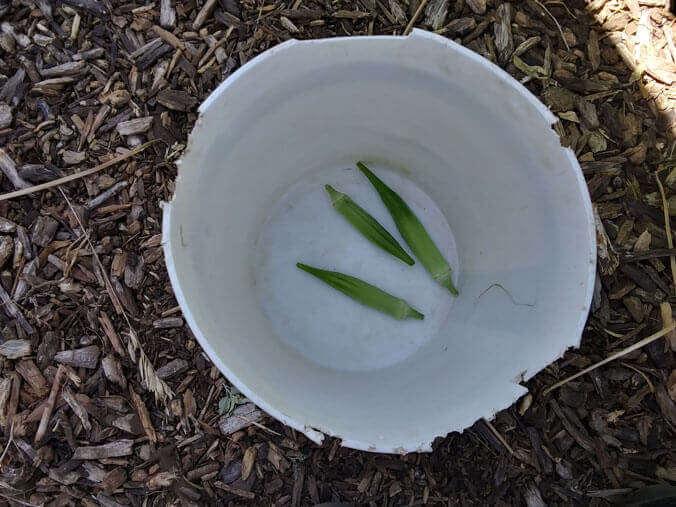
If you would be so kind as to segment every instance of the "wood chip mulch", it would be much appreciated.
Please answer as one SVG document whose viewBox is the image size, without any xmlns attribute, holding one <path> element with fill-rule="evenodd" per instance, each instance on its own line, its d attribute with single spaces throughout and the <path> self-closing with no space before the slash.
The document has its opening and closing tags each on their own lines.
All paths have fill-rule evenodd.
<svg viewBox="0 0 676 507">
<path fill-rule="evenodd" d="M 550 385 L 660 330 L 673 317 L 675 263 L 673 241 L 667 237 L 665 218 L 676 216 L 676 58 L 674 18 L 664 0 L 430 0 L 295 0 L 0 0 L 0 192 L 8 193 L 99 167 L 95 174 L 0 203 L 0 505 L 312 505 L 334 501 L 368 505 L 606 505 L 651 485 L 673 486 L 676 480 L 675 332 L 544 395 Z M 161 250 L 161 203 L 172 196 L 177 161 L 197 116 L 195 107 L 224 79 L 252 57 L 288 38 L 404 33 L 410 24 L 439 32 L 496 63 L 528 87 L 561 118 L 555 129 L 580 160 L 596 208 L 600 261 L 593 306 L 580 349 L 569 352 L 527 384 L 530 394 L 492 420 L 437 440 L 433 454 L 400 456 L 370 454 L 341 448 L 335 439 L 319 447 L 262 413 L 234 390 L 205 356 L 183 320 L 171 290 Z"/>
</svg>

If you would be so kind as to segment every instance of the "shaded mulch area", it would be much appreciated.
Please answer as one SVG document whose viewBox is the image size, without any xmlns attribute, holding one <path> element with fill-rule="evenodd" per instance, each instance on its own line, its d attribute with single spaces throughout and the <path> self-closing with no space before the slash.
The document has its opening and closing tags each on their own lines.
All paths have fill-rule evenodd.
<svg viewBox="0 0 676 507">
<path fill-rule="evenodd" d="M 673 333 L 546 394 L 546 387 L 660 330 L 671 317 L 674 299 L 673 250 L 664 216 L 676 215 L 676 147 L 674 18 L 661 0 L 568 1 L 432 0 L 389 0 L 188 1 L 4 0 L 0 2 L 0 188 L 3 193 L 54 180 L 112 161 L 110 166 L 89 176 L 22 197 L 0 201 L 0 426 L 3 432 L 0 478 L 0 503 L 15 505 L 240 505 L 310 505 L 333 501 L 372 505 L 467 504 L 514 505 L 595 505 L 618 502 L 625 493 L 676 481 L 673 445 L 676 419 Z M 258 411 L 231 387 L 203 353 L 182 318 L 170 286 L 162 256 L 160 203 L 172 196 L 177 161 L 197 116 L 195 107 L 227 76 L 254 56 L 286 39 L 372 34 L 403 34 L 409 24 L 437 31 L 498 64 L 544 101 L 562 120 L 554 127 L 580 160 L 596 208 L 600 263 L 593 306 L 580 349 L 571 351 L 528 383 L 530 394 L 492 420 L 437 440 L 430 455 L 386 456 L 343 449 L 335 439 L 319 447 Z"/>
</svg>

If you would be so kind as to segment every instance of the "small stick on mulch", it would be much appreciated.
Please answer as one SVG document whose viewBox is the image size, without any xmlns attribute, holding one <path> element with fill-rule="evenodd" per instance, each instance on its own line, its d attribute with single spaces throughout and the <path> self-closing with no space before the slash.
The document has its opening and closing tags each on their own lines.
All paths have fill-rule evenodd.
<svg viewBox="0 0 676 507">
<path fill-rule="evenodd" d="M 4 307 L 4 310 L 11 316 L 17 320 L 17 321 L 27 334 L 31 335 L 35 333 L 34 329 L 26 319 L 21 311 L 4 288 L 0 282 L 0 301 Z"/>
<path fill-rule="evenodd" d="M 643 252 L 628 252 L 622 255 L 622 262 L 637 262 L 641 261 L 655 258 L 675 256 L 676 254 L 676 248 L 665 248 L 663 249 L 655 249 Z"/>
<path fill-rule="evenodd" d="M 139 146 L 122 155 L 115 157 L 114 158 L 87 170 L 60 178 L 41 184 L 25 188 L 0 195 L 0 201 L 12 199 L 55 187 L 96 173 L 102 170 L 132 157 L 143 151 L 157 141 L 153 140 Z"/>
<path fill-rule="evenodd" d="M 150 415 L 146 406 L 140 396 L 136 393 L 131 385 L 128 386 L 131 399 L 137 412 L 142 425 L 148 437 L 151 442 L 157 442 L 157 435 L 150 418 Z"/>
<path fill-rule="evenodd" d="M 665 229 L 668 247 L 672 250 L 674 247 L 670 224 L 670 217 L 669 208 L 664 189 L 658 174 L 655 174 L 655 178 L 659 189 L 662 200 L 665 224 Z M 674 286 L 676 290 L 676 256 L 672 255 L 670 257 L 670 264 Z"/>
<path fill-rule="evenodd" d="M 16 188 L 23 189 L 31 185 L 22 179 L 18 172 L 14 161 L 3 148 L 0 148 L 0 169 Z"/>
<path fill-rule="evenodd" d="M 670 326 L 666 327 L 650 336 L 620 351 L 593 365 L 588 367 L 577 373 L 551 386 L 544 391 L 545 395 L 575 379 L 588 373 L 614 360 L 624 356 L 649 344 L 666 335 L 675 329 L 676 329 L 676 323 L 672 323 Z"/>
<path fill-rule="evenodd" d="M 138 359 L 137 363 L 142 381 L 146 388 L 150 390 L 158 401 L 167 402 L 174 394 L 172 390 L 157 374 L 139 341 L 127 314 L 121 306 L 118 299 L 117 305 L 127 325 L 130 345 L 134 351 L 138 353 Z M 109 297 L 114 306 L 117 298 L 109 277 L 91 240 L 89 235 L 72 205 L 72 204 L 62 189 L 59 189 L 62 195 L 73 214 L 92 252 L 106 283 L 107 291 Z M 145 143 L 148 145 L 152 143 Z"/>
<path fill-rule="evenodd" d="M 417 21 L 429 1 L 430 0 L 422 0 L 403 33 L 403 35 L 408 35 Z"/>
<path fill-rule="evenodd" d="M 673 324 L 672 306 L 667 302 L 663 302 L 660 306 L 660 313 L 662 318 L 663 326 L 668 327 Z M 665 337 L 668 341 L 672 351 L 676 351 L 676 331 L 670 331 Z"/>
<path fill-rule="evenodd" d="M 570 47 L 565 37 L 562 29 L 560 24 L 556 18 L 552 14 L 547 7 L 538 0 L 533 0 L 536 4 L 546 12 L 556 25 L 559 32 L 561 36 L 562 40 L 568 51 L 570 51 Z"/>
<path fill-rule="evenodd" d="M 38 446 L 46 434 L 49 421 L 51 417 L 61 385 L 63 379 L 65 375 L 65 368 L 61 365 L 59 365 L 46 405 L 43 410 L 38 428 L 35 434 L 34 442 L 36 446 Z"/>
<path fill-rule="evenodd" d="M 514 451 L 504 438 L 494 426 L 485 418 L 483 418 L 483 421 L 489 429 L 494 435 L 498 440 L 512 456 L 516 456 Z"/>
</svg>

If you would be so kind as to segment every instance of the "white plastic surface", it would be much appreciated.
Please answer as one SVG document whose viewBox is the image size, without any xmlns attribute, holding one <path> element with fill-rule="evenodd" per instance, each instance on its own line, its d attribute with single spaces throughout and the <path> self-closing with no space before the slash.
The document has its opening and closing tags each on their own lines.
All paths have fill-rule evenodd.
<svg viewBox="0 0 676 507">
<path fill-rule="evenodd" d="M 592 297 L 595 267 L 595 240 L 591 207 L 583 176 L 572 152 L 563 148 L 550 126 L 556 118 L 524 88 L 504 72 L 472 52 L 440 36 L 416 30 L 409 37 L 359 37 L 283 43 L 238 70 L 205 101 L 181 163 L 173 202 L 165 206 L 163 228 L 167 266 L 178 302 L 202 347 L 231 382 L 268 413 L 319 442 L 325 433 L 340 437 L 346 447 L 383 452 L 429 451 L 434 438 L 463 428 L 508 406 L 526 390 L 517 383 L 532 376 L 579 341 Z M 460 296 L 454 299 L 434 284 L 418 262 L 412 269 L 367 242 L 334 212 L 322 186 L 330 182 L 373 214 L 397 239 L 401 239 L 377 195 L 353 166 L 362 159 L 408 200 L 456 271 Z M 353 302 L 294 267 L 297 261 L 354 275 L 404 298 L 427 316 L 424 322 L 397 322 Z"/>
<path fill-rule="evenodd" d="M 345 193 L 372 215 L 405 247 L 391 216 L 368 180 L 354 166 L 318 171 L 304 177 L 282 196 L 269 211 L 255 245 L 254 261 L 258 301 L 279 338 L 301 355 L 327 368 L 354 371 L 367 371 L 394 365 L 408 358 L 442 329 L 455 299 L 448 290 L 435 282 L 420 263 L 411 267 L 364 239 L 358 231 L 334 210 L 324 185 L 329 184 Z M 401 321 L 356 303 L 295 266 L 298 261 L 321 268 L 340 271 L 359 278 L 403 299 L 426 316 L 424 321 L 412 320 Z M 408 179 L 396 173 L 371 166 L 408 204 L 423 221 L 429 233 L 452 266 L 455 281 L 459 275 L 458 257 L 451 230 L 443 214 L 431 199 Z"/>
</svg>

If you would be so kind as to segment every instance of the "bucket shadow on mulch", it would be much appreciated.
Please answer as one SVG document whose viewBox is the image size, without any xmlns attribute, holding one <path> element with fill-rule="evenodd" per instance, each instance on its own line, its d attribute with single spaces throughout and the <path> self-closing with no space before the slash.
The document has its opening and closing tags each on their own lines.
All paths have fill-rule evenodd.
<svg viewBox="0 0 676 507">
<path fill-rule="evenodd" d="M 228 75 L 253 56 L 286 39 L 404 32 L 421 2 L 362 0 L 357 2 L 297 0 L 268 4 L 246 0 L 130 2 L 81 0 L 0 1 L 2 21 L 0 72 L 0 138 L 3 193 L 86 169 L 147 140 L 162 140 L 135 158 L 83 180 L 0 204 L 0 262 L 2 350 L 0 421 L 4 434 L 0 487 L 3 499 L 30 503 L 124 505 L 184 503 L 204 504 L 309 505 L 332 501 L 376 505 L 457 504 L 529 505 L 618 503 L 625 493 L 676 480 L 676 460 L 671 449 L 676 421 L 674 357 L 663 339 L 544 395 L 546 387 L 662 328 L 661 304 L 675 301 L 664 215 L 656 174 L 664 185 L 668 210 L 676 212 L 675 138 L 673 17 L 654 0 L 570 1 L 431 0 L 420 13 L 416 26 L 436 30 L 499 64 L 545 102 L 562 119 L 554 128 L 579 157 L 599 219 L 599 236 L 609 247 L 602 252 L 593 306 L 580 347 L 526 383 L 531 394 L 493 420 L 437 440 L 432 454 L 400 456 L 376 455 L 341 448 L 337 439 L 316 447 L 303 436 L 264 416 L 234 393 L 201 351 L 176 308 L 161 254 L 159 201 L 170 199 L 176 172 L 174 164 L 196 119 L 195 106 Z M 141 350 L 148 356 L 145 378 L 161 378 L 177 395 L 167 403 L 157 402 L 140 375 Z M 51 392 L 53 396 L 42 430 L 38 427 Z M 102 269 L 82 233 L 88 232 Z M 242 424 L 241 413 L 259 425 Z"/>
</svg>

